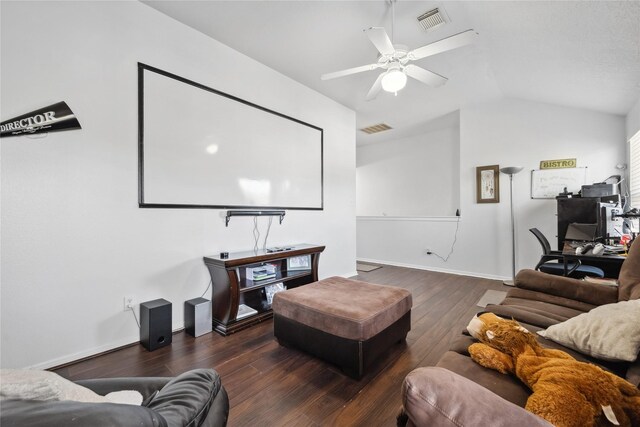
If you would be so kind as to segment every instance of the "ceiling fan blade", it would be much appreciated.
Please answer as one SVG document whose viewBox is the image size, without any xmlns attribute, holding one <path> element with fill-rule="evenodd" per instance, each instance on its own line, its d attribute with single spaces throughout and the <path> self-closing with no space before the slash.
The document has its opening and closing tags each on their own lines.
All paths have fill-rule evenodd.
<svg viewBox="0 0 640 427">
<path fill-rule="evenodd" d="M 379 68 L 379 64 L 375 63 L 343 70 L 335 72 L 324 74 L 321 76 L 321 80 L 327 80 L 331 79 L 345 76 L 353 74 L 373 70 Z"/>
<path fill-rule="evenodd" d="M 454 49 L 473 43 L 476 39 L 478 35 L 474 30 L 468 30 L 463 32 L 421 47 L 409 52 L 407 56 L 412 60 L 416 60 L 450 50 Z"/>
<path fill-rule="evenodd" d="M 385 71 L 378 76 L 378 77 L 369 91 L 366 97 L 366 101 L 372 100 L 376 97 L 381 90 L 382 88 L 382 84 L 381 84 L 383 76 L 385 75 Z"/>
<path fill-rule="evenodd" d="M 405 73 L 409 76 L 421 82 L 433 87 L 442 85 L 448 81 L 448 79 L 440 75 L 417 66 L 412 64 L 408 64 L 404 69 Z"/>
<path fill-rule="evenodd" d="M 391 55 L 396 51 L 388 36 L 385 29 L 382 27 L 371 27 L 370 29 L 364 30 L 371 41 L 377 49 L 382 55 Z"/>
</svg>

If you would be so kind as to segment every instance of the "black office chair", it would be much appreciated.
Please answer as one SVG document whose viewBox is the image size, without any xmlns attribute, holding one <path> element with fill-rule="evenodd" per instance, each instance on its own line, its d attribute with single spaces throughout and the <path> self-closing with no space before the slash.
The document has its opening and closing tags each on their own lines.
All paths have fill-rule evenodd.
<svg viewBox="0 0 640 427">
<path fill-rule="evenodd" d="M 555 251 L 551 250 L 550 244 L 544 235 L 536 228 L 531 228 L 530 230 L 538 240 L 541 245 L 543 250 L 543 254 L 535 269 L 549 274 L 560 275 L 565 275 L 564 257 L 561 251 Z M 567 262 L 567 267 L 566 276 L 577 278 L 581 278 L 587 276 L 604 278 L 604 271 L 600 268 L 588 265 L 584 265 L 578 260 Z"/>
</svg>

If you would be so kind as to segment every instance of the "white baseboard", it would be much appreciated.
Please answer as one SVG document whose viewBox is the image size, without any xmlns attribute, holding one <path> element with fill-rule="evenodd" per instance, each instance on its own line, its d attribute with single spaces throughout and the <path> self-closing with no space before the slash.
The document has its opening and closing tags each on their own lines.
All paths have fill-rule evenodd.
<svg viewBox="0 0 640 427">
<path fill-rule="evenodd" d="M 140 336 L 129 337 L 103 345 L 78 352 L 78 353 L 69 354 L 34 365 L 25 367 L 28 369 L 47 369 L 73 362 L 102 353 L 140 342 Z M 470 276 L 483 277 L 489 279 L 503 280 L 509 278 L 500 278 L 484 276 L 476 274 L 432 268 L 424 266 L 369 259 L 362 259 L 362 261 L 382 264 L 393 265 L 397 267 L 401 267 L 416 268 L 422 270 L 426 270 L 439 271 L 445 273 L 459 274 L 465 276 Z M 345 274 L 339 274 L 340 277 L 348 278 L 353 277 L 358 275 L 358 270 L 353 271 Z M 178 328 L 173 330 L 174 333 L 184 330 L 184 328 Z"/>
<path fill-rule="evenodd" d="M 102 353 L 122 347 L 132 345 L 140 342 L 140 336 L 133 337 L 128 337 L 111 343 L 63 356 L 30 366 L 24 368 L 29 369 L 42 370 L 81 360 L 88 357 L 96 356 Z M 171 331 L 174 333 L 184 330 L 185 328 L 181 327 Z"/>
<path fill-rule="evenodd" d="M 27 367 L 24 369 L 39 369 L 37 370 L 47 369 L 80 360 L 88 357 L 95 356 L 101 353 L 116 349 L 125 346 L 138 343 L 140 340 L 138 335 L 134 337 L 128 337 L 114 342 L 75 353 L 66 355 Z M 348 278 L 358 275 L 356 270 L 346 274 L 339 274 L 340 277 Z M 175 332 L 183 330 L 185 327 L 180 327 L 172 330 Z"/>
<path fill-rule="evenodd" d="M 513 278 L 508 277 L 471 272 L 433 267 L 428 266 L 396 262 L 392 261 L 363 258 L 358 258 L 358 261 L 361 261 L 370 263 L 391 265 L 393 266 L 410 268 L 431 271 L 475 277 L 496 280 L 510 280 Z"/>
<path fill-rule="evenodd" d="M 329 277 L 337 276 L 338 277 L 349 278 L 357 275 L 358 274 L 357 271 L 354 271 L 349 273 L 343 274 L 334 274 L 330 276 L 324 277 L 319 277 L 319 280 L 321 280 L 325 279 Z"/>
</svg>

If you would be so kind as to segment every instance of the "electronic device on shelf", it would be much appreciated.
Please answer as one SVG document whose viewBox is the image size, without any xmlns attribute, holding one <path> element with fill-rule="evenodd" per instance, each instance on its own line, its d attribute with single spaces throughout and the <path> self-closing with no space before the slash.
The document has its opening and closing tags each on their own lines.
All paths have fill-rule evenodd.
<svg viewBox="0 0 640 427">
<path fill-rule="evenodd" d="M 262 265 L 251 267 L 247 267 L 245 273 L 247 280 L 258 281 L 277 277 L 276 276 L 276 266 L 272 264 L 262 264 Z"/>
<path fill-rule="evenodd" d="M 591 185 L 582 185 L 581 190 L 581 195 L 586 198 L 591 197 L 603 197 L 610 196 L 618 194 L 618 184 L 609 184 L 604 182 L 602 183 L 595 183 Z"/>
<path fill-rule="evenodd" d="M 240 304 L 238 307 L 238 312 L 236 318 L 238 320 L 251 316 L 258 313 L 258 311 L 244 304 Z"/>
<path fill-rule="evenodd" d="M 266 251 L 267 253 L 271 253 L 287 251 L 295 248 L 292 246 L 287 246 L 285 247 L 277 247 L 267 248 Z"/>
</svg>

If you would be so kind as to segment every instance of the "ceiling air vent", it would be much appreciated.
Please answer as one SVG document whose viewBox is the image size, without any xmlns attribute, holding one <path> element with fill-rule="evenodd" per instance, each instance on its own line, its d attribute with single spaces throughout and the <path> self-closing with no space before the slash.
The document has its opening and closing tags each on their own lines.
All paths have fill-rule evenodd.
<svg viewBox="0 0 640 427">
<path fill-rule="evenodd" d="M 379 123 L 381 124 L 378 124 L 363 128 L 359 129 L 363 132 L 367 134 L 372 134 L 392 129 L 389 125 L 383 123 Z"/>
<path fill-rule="evenodd" d="M 448 18 L 445 11 L 439 8 L 435 8 L 435 9 L 428 11 L 417 17 L 418 22 L 425 31 L 431 31 L 447 23 L 448 22 Z"/>
</svg>

